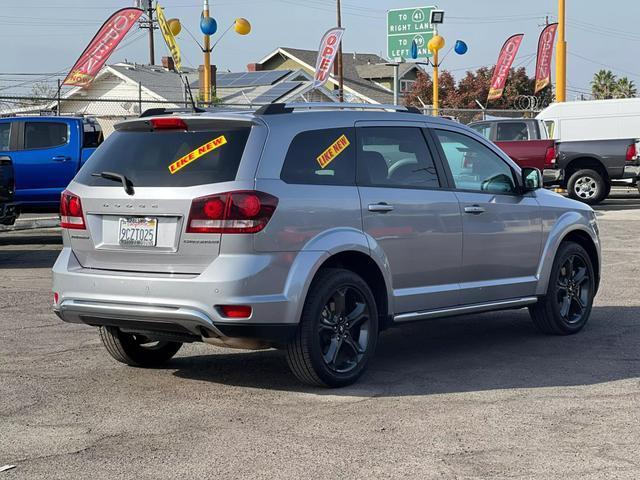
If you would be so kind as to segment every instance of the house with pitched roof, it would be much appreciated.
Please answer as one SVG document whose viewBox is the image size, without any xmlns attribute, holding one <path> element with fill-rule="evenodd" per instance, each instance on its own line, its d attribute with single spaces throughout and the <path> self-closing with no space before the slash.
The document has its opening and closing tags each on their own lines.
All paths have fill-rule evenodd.
<svg viewBox="0 0 640 480">
<path fill-rule="evenodd" d="M 343 53 L 344 89 L 344 94 L 347 101 L 359 103 L 393 103 L 393 67 L 386 65 L 387 61 L 378 55 L 365 53 Z M 285 47 L 279 47 L 254 64 L 249 64 L 248 69 L 254 71 L 287 70 L 303 70 L 311 75 L 315 74 L 315 67 L 317 51 Z M 403 63 L 399 67 L 399 90 L 401 95 L 410 91 L 414 84 L 421 69 L 417 64 Z M 338 78 L 331 76 L 327 85 L 335 93 L 338 83 Z"/>
</svg>

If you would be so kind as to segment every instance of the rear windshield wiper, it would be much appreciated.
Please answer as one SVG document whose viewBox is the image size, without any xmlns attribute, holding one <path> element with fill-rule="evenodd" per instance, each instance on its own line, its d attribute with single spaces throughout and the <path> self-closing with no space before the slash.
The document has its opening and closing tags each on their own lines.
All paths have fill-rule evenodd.
<svg viewBox="0 0 640 480">
<path fill-rule="evenodd" d="M 128 178 L 121 174 L 110 172 L 102 172 L 98 173 L 92 173 L 92 176 L 99 177 L 110 180 L 121 182 L 125 190 L 128 195 L 134 195 L 134 190 L 132 182 Z"/>
</svg>

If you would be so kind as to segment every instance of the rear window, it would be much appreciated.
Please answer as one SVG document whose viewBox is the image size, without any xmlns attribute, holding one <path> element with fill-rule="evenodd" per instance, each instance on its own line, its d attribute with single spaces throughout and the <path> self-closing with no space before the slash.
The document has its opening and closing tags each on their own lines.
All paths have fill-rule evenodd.
<svg viewBox="0 0 640 480">
<path fill-rule="evenodd" d="M 509 122 L 507 123 L 498 123 L 497 128 L 496 141 L 521 141 L 529 139 L 527 124 L 524 122 Z"/>
<path fill-rule="evenodd" d="M 110 172 L 121 174 L 128 178 L 134 186 L 145 187 L 183 187 L 231 181 L 235 179 L 250 131 L 250 127 L 228 127 L 218 130 L 179 132 L 162 132 L 116 131 L 106 139 L 81 169 L 76 179 L 80 183 L 91 186 L 114 186 L 118 183 L 92 175 L 93 173 Z"/>
</svg>

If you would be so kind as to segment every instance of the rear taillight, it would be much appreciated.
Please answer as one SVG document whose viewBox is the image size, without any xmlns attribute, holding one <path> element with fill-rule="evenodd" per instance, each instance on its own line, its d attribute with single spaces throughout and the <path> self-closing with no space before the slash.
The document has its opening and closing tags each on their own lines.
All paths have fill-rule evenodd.
<svg viewBox="0 0 640 480">
<path fill-rule="evenodd" d="M 85 230 L 85 225 L 81 201 L 79 197 L 66 190 L 61 195 L 60 210 L 61 224 L 61 228 Z"/>
<path fill-rule="evenodd" d="M 625 159 L 627 162 L 635 160 L 637 157 L 637 151 L 636 144 L 634 143 L 628 146 L 625 157 Z"/>
<path fill-rule="evenodd" d="M 545 155 L 544 166 L 554 166 L 556 161 L 557 152 L 555 146 L 551 146 L 547 148 Z"/>
<path fill-rule="evenodd" d="M 278 198 L 262 192 L 252 191 L 237 191 L 223 193 L 197 198 L 192 201 L 186 232 L 191 233 L 256 233 L 264 229 L 272 216 L 278 204 Z"/>
<path fill-rule="evenodd" d="M 154 130 L 188 130 L 188 126 L 181 118 L 173 117 L 162 117 L 160 118 L 155 118 L 150 121 L 151 125 Z"/>
</svg>

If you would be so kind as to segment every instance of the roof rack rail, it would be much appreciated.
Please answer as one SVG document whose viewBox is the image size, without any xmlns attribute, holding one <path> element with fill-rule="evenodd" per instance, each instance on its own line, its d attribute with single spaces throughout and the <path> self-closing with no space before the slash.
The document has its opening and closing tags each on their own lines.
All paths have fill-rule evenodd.
<svg viewBox="0 0 640 480">
<path fill-rule="evenodd" d="M 200 108 L 177 108 L 173 109 L 165 108 L 151 108 L 146 110 L 140 114 L 139 118 L 144 118 L 154 116 L 169 115 L 175 113 L 201 113 L 206 111 Z"/>
<path fill-rule="evenodd" d="M 266 105 L 262 107 L 255 112 L 256 115 L 269 115 L 290 113 L 296 110 L 379 110 L 402 112 L 416 114 L 423 114 L 418 108 L 411 106 L 407 106 L 384 104 L 345 103 L 329 102 L 310 102 L 308 103 L 275 103 Z"/>
</svg>

